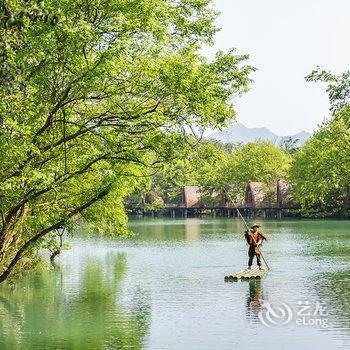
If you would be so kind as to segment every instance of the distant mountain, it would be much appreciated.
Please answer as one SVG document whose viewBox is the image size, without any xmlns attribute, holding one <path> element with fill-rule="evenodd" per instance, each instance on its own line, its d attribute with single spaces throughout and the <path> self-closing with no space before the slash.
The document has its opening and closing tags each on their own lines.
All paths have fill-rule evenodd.
<svg viewBox="0 0 350 350">
<path fill-rule="evenodd" d="M 303 131 L 291 136 L 280 136 L 275 134 L 271 131 L 265 127 L 259 128 L 248 128 L 242 124 L 238 123 L 230 126 L 222 131 L 216 132 L 208 136 L 207 138 L 219 141 L 223 143 L 245 143 L 259 141 L 269 141 L 275 145 L 280 146 L 287 138 L 291 137 L 299 140 L 297 145 L 301 146 L 311 137 L 310 133 Z"/>
</svg>

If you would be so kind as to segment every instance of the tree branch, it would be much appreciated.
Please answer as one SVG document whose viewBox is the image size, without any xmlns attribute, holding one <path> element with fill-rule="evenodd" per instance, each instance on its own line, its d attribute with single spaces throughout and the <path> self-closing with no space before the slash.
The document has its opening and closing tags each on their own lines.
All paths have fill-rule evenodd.
<svg viewBox="0 0 350 350">
<path fill-rule="evenodd" d="M 81 212 L 85 209 L 89 207 L 99 200 L 105 197 L 109 193 L 111 189 L 111 184 L 103 189 L 95 196 L 91 199 L 85 203 L 69 212 L 66 218 L 62 219 L 41 231 L 36 235 L 24 243 L 13 258 L 8 266 L 3 272 L 0 276 L 0 283 L 4 281 L 8 276 L 18 262 L 23 256 L 29 247 L 50 232 L 56 229 L 62 228 L 67 221 L 74 216 Z"/>
</svg>

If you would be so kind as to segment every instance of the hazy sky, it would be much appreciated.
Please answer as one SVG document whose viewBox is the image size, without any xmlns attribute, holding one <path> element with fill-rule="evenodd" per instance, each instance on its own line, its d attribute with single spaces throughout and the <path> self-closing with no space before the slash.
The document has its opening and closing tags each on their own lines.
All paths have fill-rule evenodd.
<svg viewBox="0 0 350 350">
<path fill-rule="evenodd" d="M 217 23 L 222 29 L 216 36 L 214 47 L 205 50 L 206 56 L 211 57 L 214 51 L 221 49 L 226 50 L 235 46 L 239 53 L 247 53 L 251 55 L 250 63 L 259 69 L 253 76 L 254 81 L 250 92 L 237 101 L 237 120 L 249 127 L 267 127 L 273 132 L 284 135 L 292 134 L 303 130 L 311 132 L 316 129 L 318 124 L 329 115 L 328 98 L 323 84 L 309 83 L 304 80 L 305 76 L 318 65 L 339 74 L 350 67 L 350 0 L 214 0 L 215 8 L 221 12 Z"/>
</svg>

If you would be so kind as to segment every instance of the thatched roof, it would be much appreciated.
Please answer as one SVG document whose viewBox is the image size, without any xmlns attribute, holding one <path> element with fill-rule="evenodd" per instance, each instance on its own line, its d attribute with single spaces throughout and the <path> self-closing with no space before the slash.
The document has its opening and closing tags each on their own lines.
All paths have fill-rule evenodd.
<svg viewBox="0 0 350 350">
<path fill-rule="evenodd" d="M 261 182 L 249 182 L 247 185 L 245 195 L 245 205 L 248 207 L 253 207 L 253 208 L 261 206 L 264 200 L 266 194 L 266 190 L 265 185 Z"/>
<path fill-rule="evenodd" d="M 293 207 L 294 203 L 291 190 L 292 188 L 290 182 L 289 184 L 286 180 L 280 179 L 277 182 L 277 206 L 280 208 L 284 208 Z"/>
<path fill-rule="evenodd" d="M 202 202 L 202 195 L 199 186 L 184 186 L 183 191 L 183 198 L 184 206 L 187 208 L 197 207 L 201 207 L 203 205 Z"/>
</svg>

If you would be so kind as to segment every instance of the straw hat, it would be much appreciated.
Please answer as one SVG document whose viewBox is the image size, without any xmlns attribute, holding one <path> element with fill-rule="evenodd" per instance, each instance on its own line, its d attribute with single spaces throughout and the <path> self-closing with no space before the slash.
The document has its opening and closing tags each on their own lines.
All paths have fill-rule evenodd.
<svg viewBox="0 0 350 350">
<path fill-rule="evenodd" d="M 262 226 L 256 223 L 255 223 L 250 227 L 252 228 L 256 228 L 255 227 L 259 228 Z"/>
</svg>

